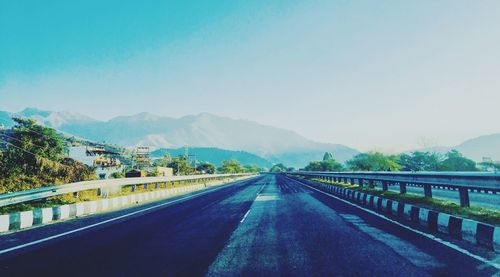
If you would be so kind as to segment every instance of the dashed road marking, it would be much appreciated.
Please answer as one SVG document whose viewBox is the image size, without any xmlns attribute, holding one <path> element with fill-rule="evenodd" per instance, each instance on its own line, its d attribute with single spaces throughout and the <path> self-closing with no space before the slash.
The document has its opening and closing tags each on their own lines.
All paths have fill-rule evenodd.
<svg viewBox="0 0 500 277">
<path fill-rule="evenodd" d="M 240 222 L 241 223 L 243 223 L 250 212 L 251 210 L 250 208 L 245 214 Z"/>
</svg>

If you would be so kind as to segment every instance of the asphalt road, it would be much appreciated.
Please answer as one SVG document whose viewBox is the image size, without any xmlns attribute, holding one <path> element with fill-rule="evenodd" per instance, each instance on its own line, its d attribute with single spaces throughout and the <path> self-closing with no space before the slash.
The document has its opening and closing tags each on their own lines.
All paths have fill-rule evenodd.
<svg viewBox="0 0 500 277">
<path fill-rule="evenodd" d="M 0 254 L 0 276 L 233 276 L 427 276 L 431 275 L 460 276 L 490 276 L 498 273 L 498 269 L 442 244 L 336 199 L 281 176 L 266 175 L 261 177 L 231 185 L 206 193 L 171 199 L 141 207 L 37 228 L 0 237 L 0 251 L 93 224 L 100 225 L 19 249 Z M 103 220 L 114 220 L 101 225 Z M 127 217 L 132 212 L 137 213 Z"/>
</svg>

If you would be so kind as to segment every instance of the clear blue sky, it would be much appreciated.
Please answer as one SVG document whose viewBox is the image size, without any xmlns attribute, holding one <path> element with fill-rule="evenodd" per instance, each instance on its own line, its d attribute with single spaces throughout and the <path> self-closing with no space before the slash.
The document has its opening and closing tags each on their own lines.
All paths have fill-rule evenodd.
<svg viewBox="0 0 500 277">
<path fill-rule="evenodd" d="M 334 1 L 324 0 L 302 1 L 238 1 L 234 0 L 194 1 L 19 1 L 0 1 L 0 110 L 17 111 L 29 106 L 52 110 L 67 110 L 86 114 L 99 119 L 145 111 L 173 117 L 204 112 L 251 120 L 293 130 L 314 140 L 345 144 L 363 150 L 397 151 L 429 144 L 453 145 L 473 136 L 500 132 L 500 16 L 500 1 Z"/>
</svg>

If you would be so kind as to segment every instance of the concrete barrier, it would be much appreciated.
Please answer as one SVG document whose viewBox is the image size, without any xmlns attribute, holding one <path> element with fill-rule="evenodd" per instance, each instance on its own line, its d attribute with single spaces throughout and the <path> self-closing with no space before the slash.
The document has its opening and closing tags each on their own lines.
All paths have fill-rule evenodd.
<svg viewBox="0 0 500 277">
<path fill-rule="evenodd" d="M 5 232 L 9 230 L 10 221 L 9 220 L 10 215 L 0 215 L 0 232 Z"/>
</svg>

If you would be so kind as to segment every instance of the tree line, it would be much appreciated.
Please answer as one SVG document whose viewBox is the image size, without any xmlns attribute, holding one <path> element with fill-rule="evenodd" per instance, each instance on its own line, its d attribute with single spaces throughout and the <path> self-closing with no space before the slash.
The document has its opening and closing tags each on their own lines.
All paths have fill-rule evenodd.
<svg viewBox="0 0 500 277">
<path fill-rule="evenodd" d="M 312 161 L 302 170 L 309 171 L 415 171 L 460 171 L 475 172 L 481 170 L 474 161 L 466 157 L 457 150 L 451 150 L 445 154 L 441 154 L 433 152 L 421 151 L 416 151 L 409 153 L 405 153 L 397 155 L 388 155 L 378 152 L 373 152 L 361 153 L 355 156 L 351 159 L 342 164 L 335 160 L 332 154 L 327 152 L 324 156 L 322 161 Z M 499 165 L 492 163 L 493 168 Z M 483 167 L 488 165 L 481 163 Z"/>
<path fill-rule="evenodd" d="M 159 166 L 172 168 L 174 175 L 187 175 L 204 173 L 205 174 L 212 174 L 219 173 L 223 174 L 242 173 L 256 173 L 262 171 L 263 169 L 257 166 L 253 165 L 242 165 L 238 160 L 234 159 L 227 160 L 223 161 L 221 166 L 217 167 L 213 164 L 209 162 L 202 162 L 199 164 L 194 165 L 188 161 L 188 160 L 185 156 L 181 155 L 173 158 L 167 153 L 161 158 L 154 161 L 153 164 L 155 166 Z"/>
</svg>

